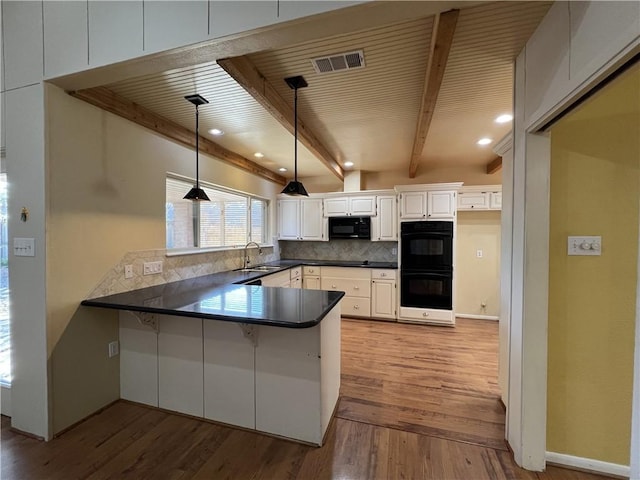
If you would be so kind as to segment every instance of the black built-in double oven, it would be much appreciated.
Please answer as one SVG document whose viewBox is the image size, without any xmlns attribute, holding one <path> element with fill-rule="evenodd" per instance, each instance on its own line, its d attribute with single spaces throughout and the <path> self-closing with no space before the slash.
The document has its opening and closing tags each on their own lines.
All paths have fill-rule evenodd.
<svg viewBox="0 0 640 480">
<path fill-rule="evenodd" d="M 428 308 L 447 310 L 452 310 L 453 247 L 453 221 L 413 221 L 415 222 L 401 222 L 401 306 L 407 307 Z"/>
</svg>

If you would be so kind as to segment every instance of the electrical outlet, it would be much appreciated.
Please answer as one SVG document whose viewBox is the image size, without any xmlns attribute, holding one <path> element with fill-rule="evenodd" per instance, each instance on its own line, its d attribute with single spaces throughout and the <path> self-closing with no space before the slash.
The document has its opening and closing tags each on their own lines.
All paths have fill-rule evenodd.
<svg viewBox="0 0 640 480">
<path fill-rule="evenodd" d="M 149 275 L 158 274 L 162 273 L 163 269 L 163 262 L 161 261 L 157 261 L 153 262 L 145 262 L 143 265 L 143 275 Z"/>
<path fill-rule="evenodd" d="M 391 252 L 392 255 L 396 255 L 397 253 L 397 249 L 396 247 L 392 247 Z"/>
<path fill-rule="evenodd" d="M 119 354 L 119 342 L 117 341 L 113 341 L 108 344 L 108 352 L 109 358 L 111 358 Z"/>
<path fill-rule="evenodd" d="M 129 279 L 133 277 L 133 265 L 129 264 L 124 266 L 124 277 L 125 279 Z"/>
<path fill-rule="evenodd" d="M 476 257 L 478 258 L 482 258 L 483 256 L 483 251 L 482 249 L 478 249 L 477 251 L 476 249 Z"/>
</svg>

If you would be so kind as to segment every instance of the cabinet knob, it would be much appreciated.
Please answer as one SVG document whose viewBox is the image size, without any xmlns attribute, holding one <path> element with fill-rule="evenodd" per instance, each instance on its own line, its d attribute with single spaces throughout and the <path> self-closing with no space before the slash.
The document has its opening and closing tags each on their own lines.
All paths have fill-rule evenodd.
<svg viewBox="0 0 640 480">
<path fill-rule="evenodd" d="M 423 312 L 423 316 L 426 317 L 430 316 L 429 315 L 429 313 L 425 312 Z"/>
<path fill-rule="evenodd" d="M 354 290 L 359 290 L 359 286 L 354 286 Z"/>
<path fill-rule="evenodd" d="M 353 309 L 354 308 L 356 310 L 360 309 L 359 308 L 359 305 L 354 305 Z"/>
<path fill-rule="evenodd" d="M 384 273 L 381 273 L 381 277 L 386 277 L 386 273 L 382 272 Z"/>
<path fill-rule="evenodd" d="M 333 284 L 332 287 L 333 288 L 335 289 L 336 287 L 337 286 Z"/>
</svg>

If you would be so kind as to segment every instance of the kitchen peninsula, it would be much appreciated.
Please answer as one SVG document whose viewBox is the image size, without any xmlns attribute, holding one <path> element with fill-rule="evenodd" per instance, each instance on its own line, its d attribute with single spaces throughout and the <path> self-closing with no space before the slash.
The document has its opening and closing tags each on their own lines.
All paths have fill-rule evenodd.
<svg viewBox="0 0 640 480">
<path fill-rule="evenodd" d="M 340 302 L 344 292 L 265 287 L 248 284 L 265 275 L 254 272 L 232 271 L 195 278 L 83 301 L 82 306 L 120 309 L 120 398 L 321 446 L 338 399 L 340 383 Z M 289 265 L 280 265 L 280 271 L 286 270 Z"/>
</svg>

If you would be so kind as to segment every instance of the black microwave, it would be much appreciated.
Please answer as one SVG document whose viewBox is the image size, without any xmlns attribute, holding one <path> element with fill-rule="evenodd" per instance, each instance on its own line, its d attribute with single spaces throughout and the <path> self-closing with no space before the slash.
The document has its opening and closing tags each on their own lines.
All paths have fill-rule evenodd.
<svg viewBox="0 0 640 480">
<path fill-rule="evenodd" d="M 371 238 L 370 217 L 329 217 L 329 239 L 363 239 L 370 240 Z"/>
</svg>

